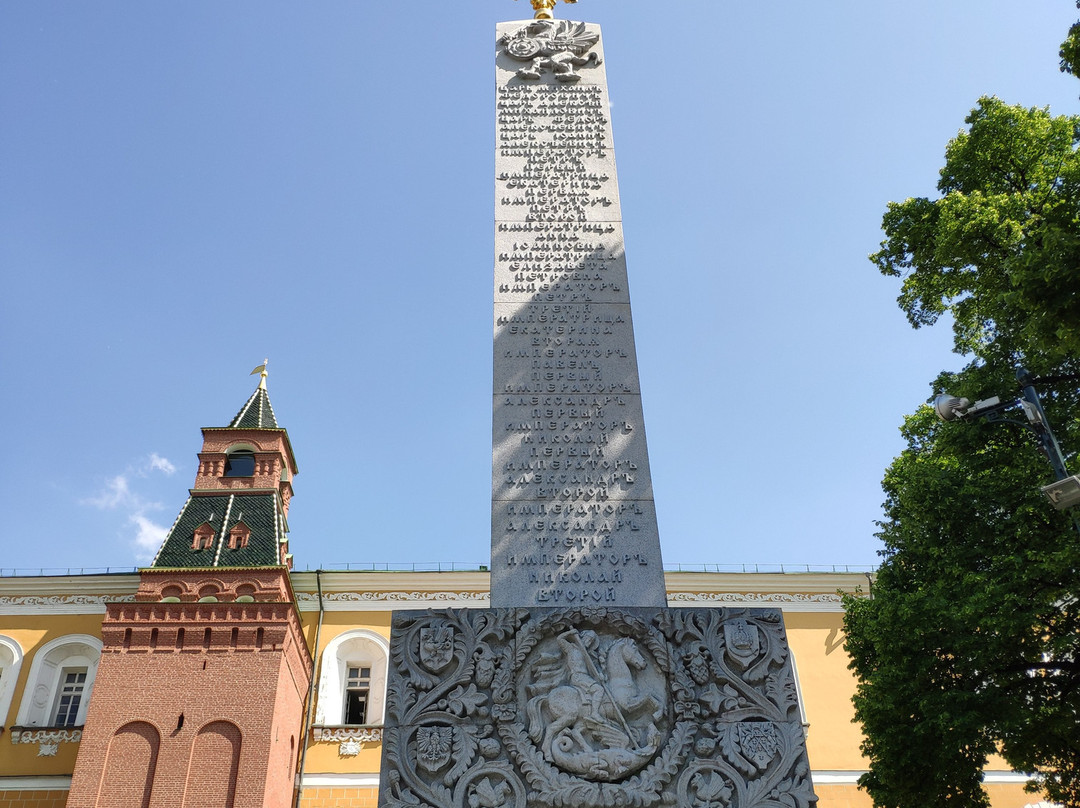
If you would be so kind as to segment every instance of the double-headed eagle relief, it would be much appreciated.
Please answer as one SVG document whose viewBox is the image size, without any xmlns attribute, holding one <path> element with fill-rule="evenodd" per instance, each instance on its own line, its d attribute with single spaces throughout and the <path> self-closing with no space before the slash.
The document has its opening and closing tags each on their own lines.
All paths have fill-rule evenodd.
<svg viewBox="0 0 1080 808">
<path fill-rule="evenodd" d="M 380 804 L 383 808 L 658 808 L 811 808 L 814 801 L 795 695 L 794 679 L 779 611 L 747 610 L 577 607 L 534 608 L 394 612 Z"/>
<path fill-rule="evenodd" d="M 585 24 L 580 22 L 545 20 L 536 20 L 530 24 L 502 37 L 499 41 L 507 55 L 516 60 L 530 63 L 517 71 L 517 76 L 524 79 L 537 80 L 547 71 L 551 71 L 557 80 L 566 83 L 578 82 L 581 77 L 574 68 L 601 64 L 601 58 L 597 52 L 591 50 L 599 40 L 599 33 L 587 31 Z"/>
</svg>

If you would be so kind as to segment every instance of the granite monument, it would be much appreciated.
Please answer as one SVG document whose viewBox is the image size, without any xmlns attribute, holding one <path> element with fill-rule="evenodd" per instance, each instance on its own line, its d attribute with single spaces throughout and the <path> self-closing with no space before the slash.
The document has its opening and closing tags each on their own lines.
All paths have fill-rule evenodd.
<svg viewBox="0 0 1080 808">
<path fill-rule="evenodd" d="M 815 802 L 782 614 L 778 610 L 667 608 L 641 405 L 600 30 L 596 25 L 551 19 L 552 0 L 534 0 L 540 19 L 499 24 L 496 35 L 495 265 L 491 608 L 394 612 L 379 803 L 382 808 L 590 808 L 597 806 L 716 808 L 808 808 Z"/>
</svg>

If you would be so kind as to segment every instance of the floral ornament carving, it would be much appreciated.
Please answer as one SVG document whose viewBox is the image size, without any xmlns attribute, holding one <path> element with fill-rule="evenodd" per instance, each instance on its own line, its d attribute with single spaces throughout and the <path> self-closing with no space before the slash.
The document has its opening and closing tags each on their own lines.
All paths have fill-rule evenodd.
<svg viewBox="0 0 1080 808">
<path fill-rule="evenodd" d="M 70 743 L 81 741 L 82 729 L 32 729 L 17 727 L 11 727 L 11 738 L 13 744 L 23 743 L 28 744 L 32 743 L 47 744 Z"/>
<path fill-rule="evenodd" d="M 374 742 L 381 742 L 383 735 L 382 727 L 325 727 L 315 726 L 312 732 L 315 742 L 353 742 L 357 743 Z"/>
<path fill-rule="evenodd" d="M 469 808 L 505 808 L 512 791 L 510 784 L 503 779 L 494 779 L 486 776 L 471 788 L 468 795 Z"/>
<path fill-rule="evenodd" d="M 559 82 L 569 83 L 580 81 L 581 75 L 574 69 L 588 65 L 599 65 L 602 59 L 597 52 L 591 50 L 599 40 L 599 33 L 588 31 L 584 23 L 561 20 L 538 20 L 512 33 L 505 35 L 499 40 L 506 54 L 517 61 L 528 62 L 528 66 L 520 68 L 516 73 L 519 78 L 537 80 L 549 70 Z"/>
<path fill-rule="evenodd" d="M 394 613 L 380 805 L 384 808 L 580 808 L 585 805 L 655 808 L 674 804 L 704 808 L 811 808 L 814 799 L 794 694 L 794 682 L 780 612 L 760 609 L 677 609 L 580 607 L 563 609 L 433 610 Z"/>
</svg>

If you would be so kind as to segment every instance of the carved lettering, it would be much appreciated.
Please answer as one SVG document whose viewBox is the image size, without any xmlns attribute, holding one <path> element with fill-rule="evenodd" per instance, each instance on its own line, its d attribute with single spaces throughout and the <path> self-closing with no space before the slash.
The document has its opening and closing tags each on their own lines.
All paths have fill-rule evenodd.
<svg viewBox="0 0 1080 808">
<path fill-rule="evenodd" d="M 492 603 L 526 602 L 652 604 L 663 603 L 662 567 L 652 497 L 632 329 L 608 98 L 593 30 L 579 23 L 538 23 L 508 28 L 500 41 L 501 77 L 496 100 L 495 371 L 492 537 L 502 563 L 492 566 Z M 500 600 L 504 585 L 517 594 Z"/>
</svg>

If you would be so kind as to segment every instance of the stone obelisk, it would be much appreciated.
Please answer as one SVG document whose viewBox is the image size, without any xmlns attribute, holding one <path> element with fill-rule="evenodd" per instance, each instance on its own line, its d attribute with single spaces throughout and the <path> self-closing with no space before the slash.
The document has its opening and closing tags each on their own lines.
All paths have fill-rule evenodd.
<svg viewBox="0 0 1080 808">
<path fill-rule="evenodd" d="M 600 32 L 593 24 L 538 19 L 497 26 L 496 224 L 491 609 L 396 611 L 393 616 L 379 802 L 382 808 L 809 808 L 816 801 L 809 775 L 792 664 L 780 611 L 763 609 L 667 608 L 641 410 Z M 551 7 L 555 0 L 533 0 L 534 6 Z"/>
<path fill-rule="evenodd" d="M 504 23 L 497 27 L 496 102 L 493 445 L 491 605 L 571 605 L 662 606 L 667 604 L 642 412 L 603 51 L 598 26 L 541 18 L 530 23 Z"/>
</svg>

